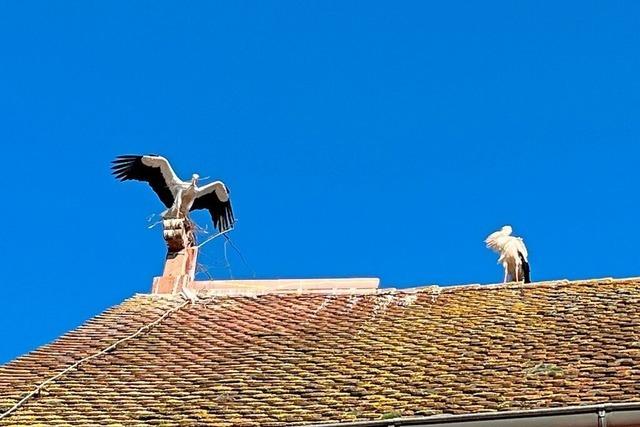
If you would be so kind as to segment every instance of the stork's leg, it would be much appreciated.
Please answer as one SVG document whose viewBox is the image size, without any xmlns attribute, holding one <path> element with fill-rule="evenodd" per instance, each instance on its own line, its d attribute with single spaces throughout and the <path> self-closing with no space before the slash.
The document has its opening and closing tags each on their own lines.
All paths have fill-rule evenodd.
<svg viewBox="0 0 640 427">
<path fill-rule="evenodd" d="M 176 218 L 180 217 L 181 208 L 182 204 L 182 190 L 179 190 L 176 195 L 174 203 L 172 210 L 174 210 L 174 214 Z"/>
<path fill-rule="evenodd" d="M 508 267 L 505 263 L 504 268 L 504 274 L 503 283 L 507 283 L 508 275 Z"/>
</svg>

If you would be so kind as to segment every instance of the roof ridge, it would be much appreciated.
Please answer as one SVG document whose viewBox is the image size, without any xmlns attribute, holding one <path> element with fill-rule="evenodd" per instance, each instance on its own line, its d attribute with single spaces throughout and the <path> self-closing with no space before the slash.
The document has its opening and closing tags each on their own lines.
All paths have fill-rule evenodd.
<svg viewBox="0 0 640 427">
<path fill-rule="evenodd" d="M 437 293 L 449 293 L 473 290 L 495 290 L 541 288 L 554 288 L 577 285 L 582 286 L 601 284 L 640 283 L 640 276 L 631 276 L 633 277 L 617 278 L 609 277 L 573 280 L 565 279 L 550 280 L 528 283 L 514 282 L 483 284 L 477 283 L 454 285 L 441 285 L 433 284 L 404 288 L 389 287 L 379 288 L 374 293 L 363 294 L 354 291 L 352 295 L 371 296 L 401 293 L 420 293 L 424 292 Z M 201 300 L 207 300 L 227 298 L 255 298 L 274 295 L 284 297 L 294 296 L 299 297 L 314 297 L 322 295 L 327 296 L 345 294 L 344 290 L 335 293 L 328 289 L 326 293 L 301 293 L 292 291 L 284 293 L 258 293 L 254 295 L 246 294 L 206 295 Z M 131 299 L 139 297 L 156 298 L 171 300 L 179 300 L 184 298 L 179 294 L 164 294 L 136 293 Z"/>
<path fill-rule="evenodd" d="M 545 288 L 554 288 L 571 285 L 587 285 L 600 284 L 604 282 L 609 283 L 640 282 L 640 276 L 633 276 L 635 277 L 621 278 L 605 277 L 601 278 L 572 280 L 566 279 L 549 280 L 529 283 L 515 282 L 500 283 L 482 284 L 478 283 L 455 285 L 429 285 L 406 288 L 381 288 L 378 293 L 402 292 L 411 293 L 438 289 L 442 292 L 451 292 L 469 290 L 485 290 L 508 289 Z"/>
</svg>

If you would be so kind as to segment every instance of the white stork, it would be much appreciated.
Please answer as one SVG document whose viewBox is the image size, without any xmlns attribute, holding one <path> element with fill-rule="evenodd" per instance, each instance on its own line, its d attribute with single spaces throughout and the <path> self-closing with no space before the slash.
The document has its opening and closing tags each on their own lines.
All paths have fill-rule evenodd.
<svg viewBox="0 0 640 427">
<path fill-rule="evenodd" d="M 530 269 L 527 250 L 522 238 L 511 236 L 512 230 L 511 226 L 505 225 L 500 230 L 489 235 L 485 241 L 487 248 L 491 249 L 499 254 L 498 263 L 503 265 L 504 269 L 504 284 L 509 280 L 518 281 L 522 280 L 526 283 L 530 283 Z"/>
<path fill-rule="evenodd" d="M 229 190 L 222 181 L 216 181 L 198 188 L 199 174 L 193 174 L 190 181 L 182 181 L 175 173 L 165 157 L 154 155 L 123 155 L 117 157 L 112 163 L 112 172 L 119 181 L 135 180 L 148 182 L 168 210 L 164 212 L 163 216 L 169 213 L 183 215 L 185 218 L 190 210 L 209 209 L 214 225 L 221 233 L 233 227 L 234 218 L 229 196 Z"/>
</svg>

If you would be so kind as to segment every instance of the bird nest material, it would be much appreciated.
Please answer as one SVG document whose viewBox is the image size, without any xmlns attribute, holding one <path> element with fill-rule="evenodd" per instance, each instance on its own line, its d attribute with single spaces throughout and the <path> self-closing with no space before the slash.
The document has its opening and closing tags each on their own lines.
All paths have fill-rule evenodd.
<svg viewBox="0 0 640 427">
<path fill-rule="evenodd" d="M 196 245 L 195 231 L 195 224 L 187 217 L 173 218 L 166 218 L 162 221 L 163 225 L 163 237 L 167 244 L 169 253 L 175 253 L 187 248 L 192 247 Z"/>
</svg>

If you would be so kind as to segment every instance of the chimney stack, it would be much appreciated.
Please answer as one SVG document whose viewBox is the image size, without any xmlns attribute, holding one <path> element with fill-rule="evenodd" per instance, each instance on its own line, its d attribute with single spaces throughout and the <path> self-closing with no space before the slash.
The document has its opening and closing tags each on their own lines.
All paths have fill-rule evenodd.
<svg viewBox="0 0 640 427">
<path fill-rule="evenodd" d="M 163 275 L 159 277 L 154 278 L 152 289 L 152 294 L 176 294 L 181 292 L 182 288 L 186 286 L 194 280 L 197 260 L 198 249 L 193 231 L 193 223 L 187 218 L 172 218 L 163 220 L 163 236 L 167 245 L 167 255 Z"/>
</svg>

